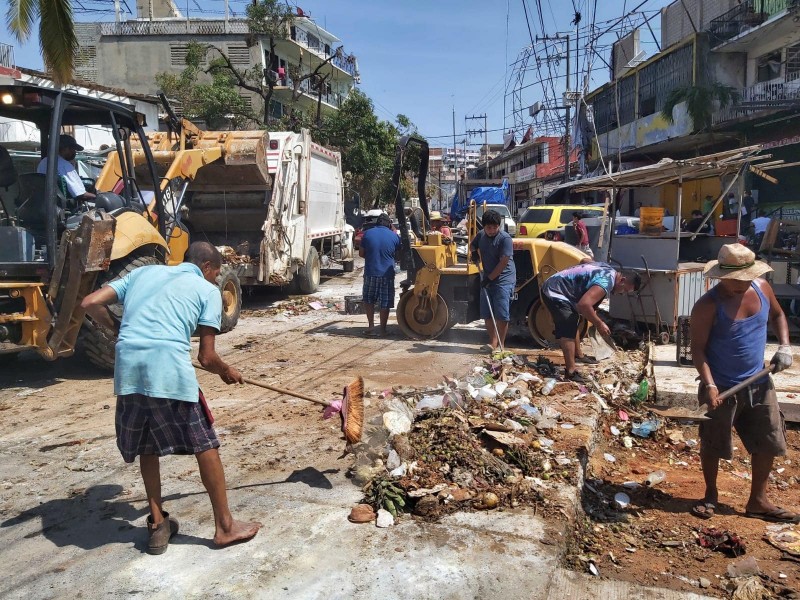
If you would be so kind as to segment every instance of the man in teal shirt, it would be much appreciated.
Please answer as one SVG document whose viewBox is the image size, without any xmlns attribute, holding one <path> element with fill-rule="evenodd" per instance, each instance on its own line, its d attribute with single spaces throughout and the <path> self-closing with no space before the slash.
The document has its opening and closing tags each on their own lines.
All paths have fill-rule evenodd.
<svg viewBox="0 0 800 600">
<path fill-rule="evenodd" d="M 194 454 L 213 507 L 216 528 L 214 542 L 221 546 L 254 537 L 262 524 L 234 521 L 228 506 L 224 473 L 218 450 L 219 444 L 191 362 L 191 335 L 197 328 L 200 338 L 199 361 L 204 368 L 219 375 L 227 384 L 242 383 L 242 374 L 221 359 L 215 349 L 215 337 L 220 327 L 222 305 L 220 292 L 215 283 L 221 268 L 221 254 L 208 242 L 195 242 L 189 248 L 185 263 L 174 267 L 160 266 L 141 267 L 87 296 L 81 304 L 89 316 L 108 327 L 114 327 L 105 307 L 121 301 L 124 309 L 115 352 L 115 392 L 118 396 L 116 414 L 117 445 L 125 461 L 131 463 L 139 455 L 141 471 L 150 508 L 148 553 L 161 554 L 167 550 L 169 539 L 178 532 L 178 522 L 162 509 L 159 457 L 170 454 Z"/>
</svg>

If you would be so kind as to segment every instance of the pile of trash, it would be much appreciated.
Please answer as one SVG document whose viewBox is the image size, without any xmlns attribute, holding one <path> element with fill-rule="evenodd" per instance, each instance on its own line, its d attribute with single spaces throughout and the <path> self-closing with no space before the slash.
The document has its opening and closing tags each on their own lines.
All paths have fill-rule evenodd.
<svg viewBox="0 0 800 600">
<path fill-rule="evenodd" d="M 250 309 L 241 311 L 242 316 L 255 317 L 283 316 L 288 317 L 295 316 L 313 311 L 325 309 L 339 308 L 335 303 L 322 301 L 318 298 L 310 296 L 290 296 L 287 300 L 278 302 L 266 309 Z"/>
<path fill-rule="evenodd" d="M 222 255 L 224 263 L 236 266 L 245 264 L 249 264 L 254 262 L 251 256 L 249 256 L 249 242 L 244 241 L 235 249 L 230 246 L 218 246 L 217 249 Z"/>
<path fill-rule="evenodd" d="M 350 521 L 390 523 L 404 511 L 430 521 L 459 510 L 481 510 L 535 506 L 548 511 L 547 491 L 562 483 L 577 484 L 580 473 L 580 459 L 589 438 L 592 417 L 633 389 L 640 391 L 641 365 L 615 364 L 596 370 L 587 387 L 573 382 L 558 382 L 559 368 L 542 355 L 535 362 L 515 355 L 489 360 L 459 379 L 446 378 L 442 385 L 426 389 L 398 387 L 377 394 L 384 402 L 384 412 L 367 425 L 367 441 L 353 450 L 358 458 L 351 472 L 357 484 L 364 486 L 364 503 L 355 508 Z"/>
</svg>

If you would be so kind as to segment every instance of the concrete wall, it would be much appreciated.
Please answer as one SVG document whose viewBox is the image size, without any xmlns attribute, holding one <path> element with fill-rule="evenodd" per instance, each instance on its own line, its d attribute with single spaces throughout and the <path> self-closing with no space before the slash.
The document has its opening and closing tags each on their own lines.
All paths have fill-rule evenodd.
<svg viewBox="0 0 800 600">
<path fill-rule="evenodd" d="M 658 113 L 644 117 L 622 126 L 608 133 L 599 135 L 596 141 L 597 147 L 602 153 L 604 157 L 615 154 L 619 151 L 625 152 L 638 148 L 642 148 L 692 133 L 692 123 L 685 109 L 685 103 L 681 103 L 673 110 L 674 123 L 670 124 Z"/>
<path fill-rule="evenodd" d="M 713 19 L 726 13 L 737 5 L 737 0 L 677 0 L 668 6 L 662 9 L 661 18 L 661 40 L 662 48 L 666 48 L 697 32 L 701 32 L 705 30 Z"/>
</svg>

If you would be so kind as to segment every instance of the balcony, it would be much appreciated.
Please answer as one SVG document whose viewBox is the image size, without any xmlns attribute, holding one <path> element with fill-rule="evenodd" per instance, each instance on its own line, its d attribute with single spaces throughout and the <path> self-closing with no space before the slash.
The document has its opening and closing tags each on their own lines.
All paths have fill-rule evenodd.
<svg viewBox="0 0 800 600">
<path fill-rule="evenodd" d="M 311 84 L 310 80 L 307 79 L 300 82 L 299 89 L 302 93 L 301 99 L 311 100 L 315 106 L 318 98 L 318 92 Z M 340 108 L 347 96 L 342 93 L 322 93 L 322 100 L 323 104 L 336 109 Z M 292 95 L 294 87 L 294 81 L 288 76 L 279 81 L 279 85 L 286 87 L 279 89 L 278 97 L 287 94 Z"/>
<path fill-rule="evenodd" d="M 118 22 L 100 22 L 100 31 L 102 36 L 128 36 L 151 35 L 213 35 L 236 34 L 245 34 L 249 32 L 247 22 L 242 19 L 218 20 L 208 20 L 161 19 L 157 20 L 138 20 Z"/>
<path fill-rule="evenodd" d="M 328 59 L 336 50 L 316 36 L 298 28 L 292 28 L 290 39 L 316 53 L 324 59 Z M 332 64 L 353 77 L 357 77 L 357 64 L 354 56 L 351 55 L 347 56 L 334 56 L 331 62 Z"/>
<path fill-rule="evenodd" d="M 729 11 L 711 21 L 706 32 L 710 33 L 712 47 L 719 47 L 732 41 L 738 40 L 770 23 L 774 23 L 787 14 L 800 8 L 800 0 L 746 0 Z M 742 51 L 739 47 L 731 51 Z"/>
<path fill-rule="evenodd" d="M 734 106 L 730 106 L 723 110 L 717 111 L 713 118 L 714 125 L 736 120 L 743 120 L 749 118 L 754 114 L 766 111 L 774 111 L 800 108 L 800 73 L 792 73 L 785 78 L 775 79 L 765 82 L 758 83 L 740 91 L 740 101 Z"/>
<path fill-rule="evenodd" d="M 14 47 L 10 45 L 4 43 L 0 43 L 0 67 L 4 67 L 10 69 L 15 69 L 14 52 Z"/>
</svg>

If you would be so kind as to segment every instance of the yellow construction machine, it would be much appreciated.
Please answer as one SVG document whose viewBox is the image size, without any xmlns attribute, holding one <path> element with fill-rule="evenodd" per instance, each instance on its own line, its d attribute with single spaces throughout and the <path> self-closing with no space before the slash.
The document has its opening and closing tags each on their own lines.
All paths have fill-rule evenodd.
<svg viewBox="0 0 800 600">
<path fill-rule="evenodd" d="M 251 165 L 264 157 L 263 136 L 236 133 L 203 134 L 184 120 L 179 131 L 152 134 L 153 152 L 143 130 L 144 118 L 128 104 L 12 80 L 0 82 L 0 116 L 23 132 L 25 144 L 37 133 L 43 157 L 59 157 L 59 135 L 83 128 L 108 139 L 111 152 L 98 178 L 86 189 L 97 196 L 70 197 L 65 187 L 58 160 L 43 160 L 40 172 L 17 172 L 6 148 L 0 143 L 0 362 L 14 358 L 23 350 L 34 349 L 47 360 L 73 355 L 79 336 L 90 360 L 100 367 L 113 367 L 115 335 L 86 318 L 79 305 L 83 297 L 99 286 L 144 265 L 181 263 L 188 244 L 188 231 L 181 223 L 181 194 L 200 168 L 214 161 L 232 163 L 243 160 Z M 237 281 L 229 277 L 220 282 L 224 307 L 223 323 L 229 330 L 235 323 L 241 302 L 241 291 Z M 121 305 L 108 308 L 113 317 L 121 318 Z M 13 148 L 16 140 L 7 138 L 3 143 Z"/>
<path fill-rule="evenodd" d="M 407 279 L 401 283 L 401 295 L 396 312 L 398 323 L 404 334 L 413 339 L 435 339 L 457 323 L 469 323 L 480 319 L 480 274 L 478 266 L 468 258 L 459 259 L 455 240 L 444 238 L 440 232 L 427 230 L 430 218 L 425 190 L 429 152 L 427 142 L 419 137 L 409 136 L 400 139 L 396 155 L 393 186 L 401 236 L 401 268 L 407 272 Z M 526 327 L 534 341 L 543 347 L 555 344 L 552 318 L 538 296 L 541 286 L 552 274 L 580 263 L 587 256 L 568 244 L 540 239 L 523 238 L 513 240 L 514 259 L 517 275 L 516 285 L 510 311 L 512 324 Z M 423 218 L 421 230 L 412 244 L 408 230 L 399 191 L 399 182 L 409 145 L 419 146 L 420 166 L 418 191 Z M 467 248 L 478 233 L 477 206 L 473 200 L 467 212 Z"/>
</svg>

